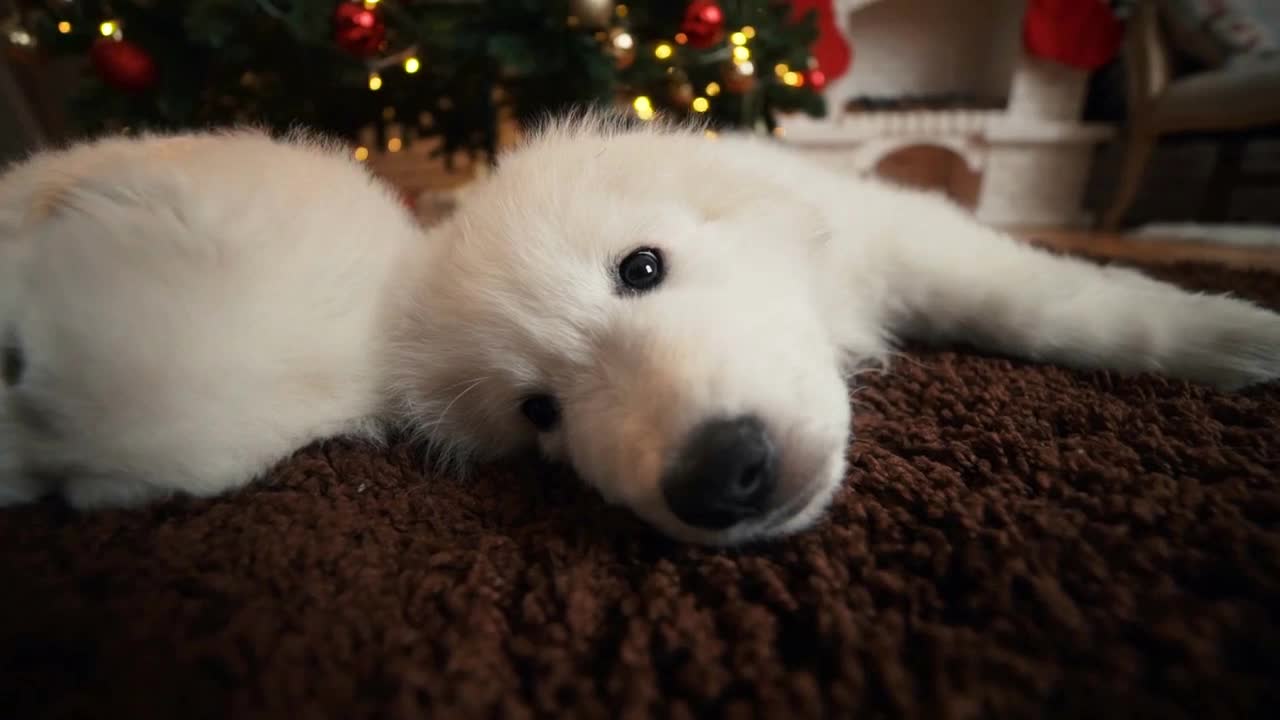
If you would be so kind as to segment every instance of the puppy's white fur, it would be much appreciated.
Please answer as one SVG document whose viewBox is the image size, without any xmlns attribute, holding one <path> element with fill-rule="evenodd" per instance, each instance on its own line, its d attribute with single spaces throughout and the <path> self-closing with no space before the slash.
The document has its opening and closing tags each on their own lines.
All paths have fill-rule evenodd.
<svg viewBox="0 0 1280 720">
<path fill-rule="evenodd" d="M 886 361 L 897 338 L 958 342 L 1073 367 L 1155 372 L 1230 388 L 1280 377 L 1280 316 L 1239 300 L 1187 293 L 1136 273 L 1049 255 L 987 228 L 937 196 L 829 173 L 771 142 L 746 137 L 707 141 L 694 131 L 655 123 L 636 130 L 608 117 L 586 116 L 547 123 L 492 176 L 466 191 L 455 214 L 422 237 L 390 193 L 335 149 L 299 137 L 276 140 L 249 133 L 107 141 L 37 156 L 0 180 L 0 246 L 6 290 L 0 320 L 26 361 L 22 377 L 0 397 L 0 495 L 10 503 L 58 489 L 76 506 L 131 505 L 177 491 L 205 496 L 241 486 L 308 441 L 391 423 L 409 425 L 449 457 L 461 460 L 533 447 L 569 461 L 587 482 L 674 537 L 726 544 L 801 529 L 820 515 L 843 476 L 851 422 L 846 384 L 861 367 Z M 762 418 L 781 454 L 780 488 L 772 512 L 719 533 L 685 526 L 666 506 L 658 482 L 689 431 L 708 419 L 746 414 Z M 659 248 L 669 270 L 663 285 L 641 296 L 617 292 L 616 265 L 636 247 Z M 564 414 L 558 429 L 538 434 L 519 413 L 520 401 L 534 392 L 556 396 Z"/>
<path fill-rule="evenodd" d="M 282 141 L 248 133 L 113 140 L 38 156 L 12 171 L 0 186 L 0 238 L 7 298 L 1 323 L 26 362 L 20 380 L 2 396 L 0 498 L 13 503 L 57 488 L 77 507 L 136 504 L 175 491 L 208 496 L 243 484 L 300 445 L 321 436 L 362 431 L 378 416 L 387 305 L 392 276 L 421 241 L 416 228 L 393 195 L 333 149 L 299 135 Z"/>
</svg>

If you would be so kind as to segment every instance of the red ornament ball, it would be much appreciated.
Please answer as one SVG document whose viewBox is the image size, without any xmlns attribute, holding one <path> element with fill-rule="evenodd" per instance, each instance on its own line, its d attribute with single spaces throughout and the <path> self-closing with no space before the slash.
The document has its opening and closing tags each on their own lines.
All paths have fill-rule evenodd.
<svg viewBox="0 0 1280 720">
<path fill-rule="evenodd" d="M 696 49 L 705 49 L 715 45 L 723 40 L 725 33 L 725 12 L 716 0 L 693 0 L 687 7 L 680 31 L 688 37 L 688 45 Z"/>
<path fill-rule="evenodd" d="M 141 47 L 126 40 L 116 40 L 104 37 L 98 39 L 92 46 L 89 54 L 91 64 L 105 83 L 116 89 L 132 93 L 145 92 L 154 86 L 158 78 L 157 67 L 152 57 Z"/>
<path fill-rule="evenodd" d="M 386 26 L 384 20 L 376 10 L 367 8 L 362 2 L 341 2 L 336 6 L 333 18 L 333 35 L 335 43 L 344 51 L 360 57 L 367 57 L 375 54 L 381 49 L 386 33 Z"/>
</svg>

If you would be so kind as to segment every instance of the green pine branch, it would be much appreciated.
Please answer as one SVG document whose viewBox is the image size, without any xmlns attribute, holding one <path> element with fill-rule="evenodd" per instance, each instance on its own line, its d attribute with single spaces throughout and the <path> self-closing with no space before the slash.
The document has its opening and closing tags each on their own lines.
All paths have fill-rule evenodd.
<svg viewBox="0 0 1280 720">
<path fill-rule="evenodd" d="M 825 113 L 823 98 L 810 87 L 787 87 L 773 72 L 778 63 L 803 71 L 818 31 L 814 16 L 793 20 L 789 4 L 768 0 L 721 0 L 726 18 L 725 41 L 703 51 L 676 42 L 687 4 L 681 0 L 628 1 L 625 18 L 620 12 L 607 29 L 571 25 L 569 0 L 381 0 L 378 10 L 387 25 L 386 55 L 412 51 L 422 65 L 414 75 L 395 64 L 380 70 L 382 88 L 369 90 L 370 60 L 353 56 L 334 42 L 332 19 L 337 0 L 110 0 L 78 0 L 68 3 L 27 2 L 28 28 L 50 54 L 84 57 L 99 38 L 98 25 L 106 19 L 121 22 L 125 40 L 142 48 L 156 61 L 160 79 L 150 91 L 131 95 L 105 85 L 93 72 L 86 73 L 71 111 L 87 133 L 123 128 L 166 129 L 250 122 L 277 128 L 305 125 L 353 138 L 361 127 L 380 124 L 388 110 L 400 121 L 414 125 L 422 135 L 442 139 L 442 152 L 491 155 L 496 146 L 498 113 L 508 111 L 521 122 L 570 105 L 627 103 L 644 94 L 660 113 L 691 114 L 690 94 L 708 101 L 706 116 L 714 126 L 770 129 L 781 112 Z M 756 32 L 748 44 L 755 70 L 755 86 L 747 92 L 733 93 L 725 79 L 732 70 L 730 34 L 749 24 Z M 629 32 L 634 40 L 634 61 L 623 68 L 616 58 L 609 32 Z M 672 46 L 670 58 L 654 54 L 658 42 Z M 710 83 L 720 84 L 719 95 L 706 92 Z M 71 22 L 71 32 L 59 30 L 59 22 Z"/>
</svg>

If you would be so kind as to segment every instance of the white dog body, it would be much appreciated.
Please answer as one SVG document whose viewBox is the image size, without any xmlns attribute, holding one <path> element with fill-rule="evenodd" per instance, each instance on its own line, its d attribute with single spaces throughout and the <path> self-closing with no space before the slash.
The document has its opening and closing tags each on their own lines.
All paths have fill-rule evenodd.
<svg viewBox="0 0 1280 720">
<path fill-rule="evenodd" d="M 418 231 L 394 196 L 345 159 L 311 144 L 280 143 L 248 133 L 106 142 L 37 157 L 4 179 L 0 223 L 8 301 L 2 322 L 21 376 L 0 398 L 0 499 L 13 502 L 58 489 L 76 507 L 136 504 L 175 491 L 207 496 L 244 484 L 294 449 L 320 436 L 362 431 L 379 413 L 380 336 L 390 276 L 420 243 Z"/>
<path fill-rule="evenodd" d="M 571 463 L 587 482 L 673 536 L 725 544 L 804 528 L 818 516 L 843 477 L 851 422 L 846 384 L 859 367 L 887 360 L 896 338 L 954 341 L 1073 367 L 1156 372 L 1230 388 L 1280 377 L 1280 317 L 1238 300 L 1189 294 L 1136 273 L 1049 255 L 987 228 L 932 195 L 829 173 L 769 142 L 739 137 L 715 141 L 660 126 L 625 132 L 613 121 L 589 118 L 551 125 L 463 195 L 458 211 L 423 237 L 387 191 L 336 150 L 242 134 L 108 142 L 36 157 L 0 181 L 0 240 L 8 292 L 0 319 L 12 346 L 0 412 L 0 498 L 14 503 L 58 489 L 76 506 L 130 505 L 177 491 L 207 496 L 243 485 L 304 444 L 330 435 L 369 431 L 382 422 L 409 425 L 448 456 L 491 455 L 534 445 Z"/>
</svg>

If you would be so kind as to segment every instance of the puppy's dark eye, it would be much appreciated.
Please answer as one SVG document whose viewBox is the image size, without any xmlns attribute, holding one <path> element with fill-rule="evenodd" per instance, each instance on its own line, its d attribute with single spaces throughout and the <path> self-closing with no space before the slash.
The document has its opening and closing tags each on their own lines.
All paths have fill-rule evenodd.
<svg viewBox="0 0 1280 720">
<path fill-rule="evenodd" d="M 521 413 L 541 432 L 547 432 L 554 429 L 560 422 L 560 408 L 558 403 L 551 395 L 531 395 L 521 403 Z"/>
<path fill-rule="evenodd" d="M 622 287 L 630 291 L 641 292 L 650 290 L 660 284 L 664 278 L 665 272 L 661 256 L 656 250 L 648 249 L 639 249 L 627 256 L 620 264 L 618 269 L 619 277 Z"/>
</svg>

